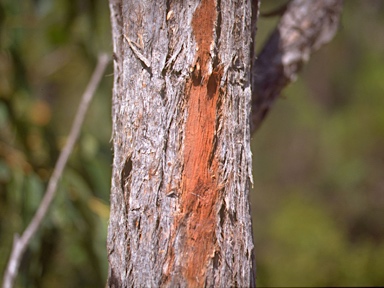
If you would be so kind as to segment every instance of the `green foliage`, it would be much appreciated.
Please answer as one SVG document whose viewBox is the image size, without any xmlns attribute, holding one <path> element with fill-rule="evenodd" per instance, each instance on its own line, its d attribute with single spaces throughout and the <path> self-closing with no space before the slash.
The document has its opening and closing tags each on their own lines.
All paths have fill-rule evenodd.
<svg viewBox="0 0 384 288">
<path fill-rule="evenodd" d="M 384 244 L 375 244 L 368 240 L 351 243 L 346 237 L 342 222 L 339 226 L 324 206 L 313 200 L 308 199 L 300 193 L 292 193 L 283 200 L 277 212 L 273 215 L 267 225 L 265 238 L 267 238 L 266 244 L 260 247 L 259 257 L 266 260 L 261 263 L 264 273 L 260 279 L 261 286 L 265 285 L 275 287 L 287 286 L 291 287 L 304 286 L 330 287 L 339 286 L 364 286 L 368 285 L 379 286 L 384 281 L 384 277 L 380 269 L 384 264 L 383 252 Z"/>
<path fill-rule="evenodd" d="M 17 1 L 5 0 L 0 3 L 0 194 L 0 269 L 2 274 L 11 249 L 14 234 L 22 232 L 29 223 L 41 200 L 54 165 L 63 146 L 81 95 L 87 84 L 99 53 L 111 51 L 109 15 L 108 2 L 99 0 L 77 1 L 58 0 Z M 106 238 L 107 230 L 111 155 L 109 142 L 111 126 L 110 107 L 112 77 L 105 77 L 91 107 L 83 133 L 64 173 L 57 196 L 43 225 L 29 247 L 22 262 L 16 287 L 104 287 L 107 274 Z"/>
</svg>

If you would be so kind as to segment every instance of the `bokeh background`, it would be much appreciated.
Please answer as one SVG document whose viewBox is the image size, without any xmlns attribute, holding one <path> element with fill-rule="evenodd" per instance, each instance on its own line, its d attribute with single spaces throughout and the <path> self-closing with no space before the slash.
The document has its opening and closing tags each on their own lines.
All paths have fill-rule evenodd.
<svg viewBox="0 0 384 288">
<path fill-rule="evenodd" d="M 313 55 L 297 81 L 286 89 L 252 140 L 254 164 L 254 187 L 251 197 L 259 286 L 384 286 L 384 35 L 384 0 L 347 0 L 345 4 L 340 29 L 332 42 Z M 24 230 L 38 206 L 59 153 L 65 141 L 82 93 L 90 77 L 100 52 L 112 53 L 108 3 L 104 0 L 1 0 L 0 5 L 0 276 L 4 270 L 12 245 L 13 234 Z M 110 139 L 111 133 L 111 94 L 113 73 L 111 63 L 92 102 L 81 136 L 64 173 L 57 196 L 46 220 L 31 244 L 22 263 L 16 287 L 104 287 L 107 275 L 106 237 L 109 211 L 109 195 L 112 155 Z M 279 19 L 275 18 L 260 18 L 257 39 L 258 50 Z M 267 11 L 285 2 L 281 0 L 262 1 L 262 10 Z"/>
</svg>

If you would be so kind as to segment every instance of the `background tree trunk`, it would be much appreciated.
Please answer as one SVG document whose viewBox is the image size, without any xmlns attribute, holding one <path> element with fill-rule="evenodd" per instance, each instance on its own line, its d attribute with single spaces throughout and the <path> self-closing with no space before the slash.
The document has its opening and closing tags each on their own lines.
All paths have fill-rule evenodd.
<svg viewBox="0 0 384 288">
<path fill-rule="evenodd" d="M 251 162 L 249 120 L 251 93 L 250 65 L 253 52 L 252 38 L 256 20 L 258 0 L 251 7 L 250 1 L 190 0 L 178 1 L 152 1 L 110 0 L 114 51 L 113 136 L 114 156 L 111 195 L 111 211 L 108 235 L 109 273 L 108 285 L 112 287 L 203 286 L 228 287 L 233 286 L 246 287 L 255 285 L 252 232 L 248 196 L 252 177 Z"/>
<path fill-rule="evenodd" d="M 330 41 L 335 35 L 338 29 L 340 17 L 343 5 L 343 0 L 325 0 L 319 1 L 297 0 L 291 0 L 285 6 L 281 18 L 276 28 L 270 36 L 257 58 L 253 58 L 252 73 L 252 104 L 251 133 L 254 133 L 259 127 L 283 89 L 290 83 L 296 80 L 298 74 L 304 65 L 310 58 L 311 54 Z"/>
</svg>

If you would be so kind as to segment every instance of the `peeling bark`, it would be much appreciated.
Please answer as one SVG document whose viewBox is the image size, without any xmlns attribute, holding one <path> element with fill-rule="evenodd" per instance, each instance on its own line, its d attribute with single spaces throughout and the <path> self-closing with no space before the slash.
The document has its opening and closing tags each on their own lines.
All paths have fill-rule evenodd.
<svg viewBox="0 0 384 288">
<path fill-rule="evenodd" d="M 114 157 L 111 194 L 111 213 L 108 235 L 109 287 L 200 287 L 204 286 L 227 287 L 233 286 L 248 287 L 255 285 L 252 231 L 248 197 L 252 178 L 249 123 L 251 92 L 250 66 L 253 53 L 252 35 L 254 37 L 258 1 L 237 1 L 203 0 L 152 1 L 110 0 L 114 51 L 113 132 Z"/>
<path fill-rule="evenodd" d="M 302 67 L 309 59 L 311 54 L 333 38 L 339 26 L 339 20 L 342 9 L 343 0 L 323 0 L 319 1 L 301 0 L 291 0 L 288 5 L 277 27 L 273 32 L 256 60 L 254 58 L 252 76 L 252 105 L 251 128 L 252 133 L 257 130 L 274 103 L 279 96 L 283 88 L 296 79 L 298 73 Z"/>
</svg>

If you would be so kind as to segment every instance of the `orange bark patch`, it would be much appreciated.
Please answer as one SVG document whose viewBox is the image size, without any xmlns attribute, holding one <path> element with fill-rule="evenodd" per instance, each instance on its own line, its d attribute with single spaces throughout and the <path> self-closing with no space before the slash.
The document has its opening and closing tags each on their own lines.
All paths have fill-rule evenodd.
<svg viewBox="0 0 384 288">
<path fill-rule="evenodd" d="M 219 99 L 219 88 L 223 70 L 216 68 L 211 75 L 207 75 L 210 61 L 210 48 L 213 38 L 214 23 L 216 19 L 215 0 L 202 0 L 200 6 L 196 9 L 192 23 L 195 38 L 199 49 L 196 56 L 197 62 L 191 81 L 187 82 L 186 93 L 188 100 L 188 116 L 185 127 L 184 152 L 184 167 L 181 200 L 181 207 L 179 223 L 185 227 L 184 260 L 183 274 L 191 287 L 202 287 L 204 283 L 206 270 L 209 259 L 213 256 L 214 250 L 216 219 L 215 205 L 218 192 L 217 176 L 218 168 L 217 162 L 213 154 L 214 148 L 217 113 L 217 106 Z"/>
<path fill-rule="evenodd" d="M 218 163 L 215 157 L 215 136 L 218 108 L 220 97 L 220 83 L 223 73 L 223 66 L 213 67 L 211 74 L 209 67 L 211 60 L 210 47 L 213 41 L 214 26 L 217 16 L 215 0 L 202 0 L 193 17 L 192 26 L 195 39 L 198 47 L 195 57 L 196 61 L 191 75 L 191 79 L 187 81 L 185 92 L 187 102 L 186 107 L 188 114 L 185 125 L 184 152 L 184 165 L 180 198 L 180 213 L 176 216 L 170 243 L 174 244 L 179 233 L 178 254 L 177 266 L 181 264 L 181 272 L 188 283 L 188 287 L 203 287 L 210 258 L 214 257 L 215 247 L 216 211 L 215 206 L 220 188 L 218 186 Z M 175 248 L 171 247 L 168 251 L 166 268 L 162 282 L 167 283 L 170 279 L 171 272 L 175 267 Z"/>
<path fill-rule="evenodd" d="M 188 117 L 185 128 L 184 166 L 183 183 L 181 201 L 181 217 L 180 221 L 185 225 L 186 233 L 186 238 L 184 246 L 185 258 L 185 268 L 183 272 L 191 286 L 197 286 L 202 287 L 203 283 L 207 262 L 214 252 L 215 232 L 216 224 L 215 219 L 216 213 L 215 206 L 218 190 L 217 177 L 218 179 L 218 167 L 217 162 L 214 156 L 214 144 L 217 103 L 219 96 L 219 82 L 222 74 L 217 73 L 213 73 L 209 80 L 204 82 L 202 86 L 190 83 Z"/>
</svg>

